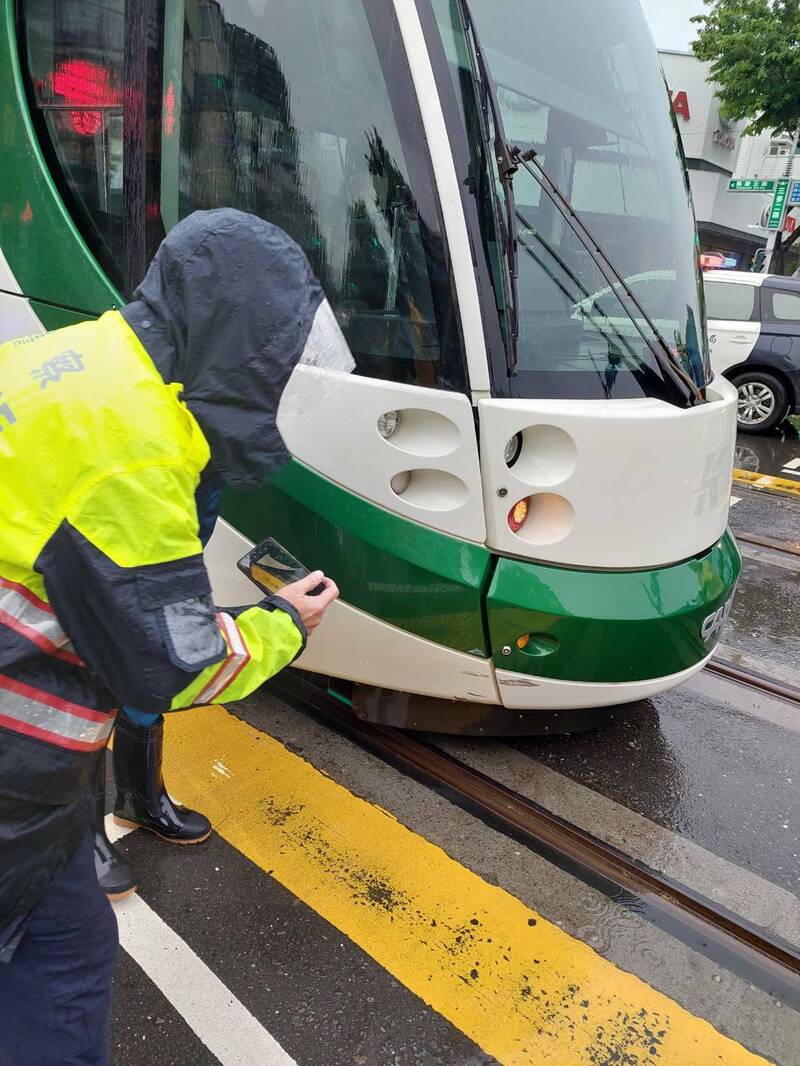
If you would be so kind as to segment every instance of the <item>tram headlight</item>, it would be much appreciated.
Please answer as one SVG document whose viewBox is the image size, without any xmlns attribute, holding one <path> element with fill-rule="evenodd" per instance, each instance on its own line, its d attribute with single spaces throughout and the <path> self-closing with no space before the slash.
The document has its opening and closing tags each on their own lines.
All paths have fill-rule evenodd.
<svg viewBox="0 0 800 1066">
<path fill-rule="evenodd" d="M 406 471 L 397 474 L 391 479 L 390 484 L 391 489 L 397 496 L 401 496 L 407 489 L 411 480 L 411 471 Z"/>
<path fill-rule="evenodd" d="M 387 412 L 380 416 L 377 422 L 377 428 L 381 437 L 387 440 L 396 432 L 400 421 L 400 412 L 396 410 L 392 410 Z"/>
<path fill-rule="evenodd" d="M 529 498 L 526 497 L 515 504 L 510 510 L 508 514 L 508 525 L 512 532 L 517 533 L 524 526 L 529 514 Z"/>
<path fill-rule="evenodd" d="M 509 468 L 513 467 L 519 457 L 522 447 L 522 434 L 518 431 L 507 443 L 504 450 L 504 460 Z"/>
</svg>

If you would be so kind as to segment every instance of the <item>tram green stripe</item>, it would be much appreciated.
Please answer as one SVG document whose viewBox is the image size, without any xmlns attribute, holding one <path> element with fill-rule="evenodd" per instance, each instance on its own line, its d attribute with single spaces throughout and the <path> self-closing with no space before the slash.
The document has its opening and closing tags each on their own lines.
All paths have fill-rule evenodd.
<svg viewBox="0 0 800 1066">
<path fill-rule="evenodd" d="M 726 602 L 739 576 L 742 562 L 733 537 L 728 531 L 707 554 L 672 566 L 646 571 L 610 573 L 563 569 L 503 558 L 498 561 L 488 596 L 488 618 L 496 667 L 556 679 L 590 682 L 629 682 L 665 676 L 687 669 L 710 653 L 720 634 L 719 629 L 706 644 L 701 635 L 702 622 Z M 533 636 L 524 650 L 517 648 L 517 639 L 525 633 Z M 504 645 L 512 649 L 507 656 L 499 651 Z"/>
<path fill-rule="evenodd" d="M 65 308 L 55 306 L 35 300 L 29 300 L 30 306 L 39 319 L 45 330 L 50 331 L 60 328 L 77 324 L 88 319 L 94 318 L 94 314 L 78 312 Z"/>
<path fill-rule="evenodd" d="M 727 601 L 742 567 L 734 540 L 728 533 L 707 554 L 672 566 L 642 571 L 608 572 L 568 569 L 500 556 L 492 573 L 492 557 L 487 550 L 408 521 L 350 493 L 295 461 L 254 494 L 225 493 L 222 514 L 254 542 L 273 535 L 309 566 L 324 568 L 339 584 L 345 600 L 380 619 L 453 649 L 493 655 L 498 668 L 563 680 L 615 683 L 665 676 L 691 667 L 711 651 L 715 640 L 704 642 L 700 631 L 704 620 Z M 517 648 L 516 640 L 526 632 L 536 635 L 524 651 Z M 484 594 L 490 640 L 485 639 L 481 603 Z M 510 656 L 500 653 L 503 646 L 512 647 Z"/>
<path fill-rule="evenodd" d="M 0 246 L 24 294 L 98 313 L 120 303 L 120 299 L 81 237 L 58 192 L 47 167 L 32 124 L 22 83 L 16 40 L 14 0 L 0 0 L 0 135 L 2 146 L 2 194 L 3 210 L 0 214 Z M 48 319 L 49 329 L 70 323 L 69 314 L 52 309 Z"/>
<path fill-rule="evenodd" d="M 244 494 L 227 491 L 223 499 L 223 516 L 254 542 L 272 535 L 309 567 L 322 569 L 337 581 L 345 601 L 393 625 L 451 648 L 484 656 L 489 654 L 480 606 L 490 575 L 491 556 L 486 548 L 457 539 L 393 514 L 350 493 L 295 461 L 290 463 L 257 492 Z"/>
</svg>

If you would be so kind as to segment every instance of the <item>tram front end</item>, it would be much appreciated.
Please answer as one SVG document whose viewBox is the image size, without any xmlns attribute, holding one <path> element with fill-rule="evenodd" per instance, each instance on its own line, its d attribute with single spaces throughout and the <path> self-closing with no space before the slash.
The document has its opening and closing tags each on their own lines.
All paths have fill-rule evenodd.
<svg viewBox="0 0 800 1066">
<path fill-rule="evenodd" d="M 227 493 L 208 559 L 219 602 L 242 602 L 256 593 L 234 565 L 250 546 L 272 535 L 297 558 L 334 576 L 343 593 L 297 664 L 354 703 L 359 715 L 393 724 L 474 733 L 526 733 L 599 721 L 599 709 L 646 698 L 686 680 L 711 657 L 731 602 L 741 563 L 727 524 L 735 429 L 735 391 L 711 375 L 692 205 L 679 137 L 653 43 L 636 0 L 589 5 L 570 0 L 550 9 L 504 0 L 301 0 L 281 12 L 243 0 L 149 5 L 147 19 L 135 19 L 122 0 L 105 6 L 102 21 L 88 0 L 35 1 L 0 1 L 6 16 L 0 33 L 1 91 L 21 115 L 7 125 L 6 214 L 0 222 L 1 303 L 17 333 L 60 326 L 107 309 L 131 294 L 163 234 L 192 210 L 232 205 L 276 222 L 299 241 L 322 283 L 357 367 L 345 380 L 300 370 L 279 421 L 293 461 L 254 494 Z"/>
<path fill-rule="evenodd" d="M 735 431 L 735 394 L 728 383 L 710 372 L 691 195 L 677 131 L 655 51 L 637 7 L 621 0 L 590 14 L 577 2 L 545 15 L 515 4 L 434 3 L 428 23 L 417 4 L 430 70 L 409 42 L 413 30 L 402 22 L 428 141 L 446 132 L 452 160 L 433 160 L 442 206 L 459 197 L 460 212 L 441 209 L 451 252 L 469 247 L 472 279 L 451 264 L 460 305 L 471 407 L 452 394 L 417 388 L 414 397 L 385 393 L 371 410 L 354 398 L 363 384 L 354 382 L 341 411 L 352 434 L 362 423 L 371 484 L 354 486 L 359 494 L 450 537 L 412 551 L 415 574 L 395 583 L 379 560 L 380 576 L 360 571 L 361 589 L 385 587 L 385 605 L 398 590 L 404 606 L 390 618 L 394 627 L 432 641 L 404 648 L 390 632 L 379 641 L 379 667 L 357 673 L 356 706 L 363 716 L 393 724 L 471 732 L 535 732 L 591 725 L 598 709 L 636 701 L 678 685 L 706 664 L 719 640 L 740 571 L 739 553 L 727 526 Z M 333 662 L 320 646 L 307 652 L 307 667 L 335 675 L 367 646 L 338 623 Z M 461 551 L 468 562 L 453 588 L 439 560 Z M 381 534 L 381 548 L 396 560 L 406 553 L 403 528 L 393 537 Z M 578 42 L 565 31 L 573 18 L 594 23 Z M 396 677 L 386 663 L 394 654 L 405 673 Z"/>
</svg>

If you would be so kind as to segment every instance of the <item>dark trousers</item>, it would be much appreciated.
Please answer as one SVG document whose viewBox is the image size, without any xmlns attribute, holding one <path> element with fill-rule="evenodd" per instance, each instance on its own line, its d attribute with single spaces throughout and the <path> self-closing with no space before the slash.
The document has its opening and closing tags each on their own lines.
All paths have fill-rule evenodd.
<svg viewBox="0 0 800 1066">
<path fill-rule="evenodd" d="M 109 1019 L 112 973 L 118 946 L 116 918 L 104 894 L 100 891 L 95 874 L 92 837 L 87 836 L 49 891 L 29 915 L 23 935 L 9 963 L 0 964 L 0 1066 L 107 1066 L 109 1053 Z"/>
</svg>

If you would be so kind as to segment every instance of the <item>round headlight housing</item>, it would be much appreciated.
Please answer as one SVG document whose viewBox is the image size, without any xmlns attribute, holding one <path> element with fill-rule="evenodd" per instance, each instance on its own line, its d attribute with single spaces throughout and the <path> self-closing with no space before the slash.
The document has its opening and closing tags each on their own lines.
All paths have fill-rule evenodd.
<svg viewBox="0 0 800 1066">
<path fill-rule="evenodd" d="M 505 447 L 504 452 L 504 458 L 506 465 L 510 468 L 514 466 L 518 459 L 522 448 L 522 434 L 518 431 L 514 436 L 510 438 Z"/>
<path fill-rule="evenodd" d="M 388 440 L 396 431 L 399 425 L 400 419 L 400 412 L 396 410 L 392 410 L 385 413 L 378 418 L 377 425 L 378 432 L 382 438 Z"/>
<path fill-rule="evenodd" d="M 392 490 L 397 496 L 401 496 L 407 489 L 411 480 L 411 471 L 404 471 L 393 476 L 390 482 L 390 486 Z"/>
</svg>

